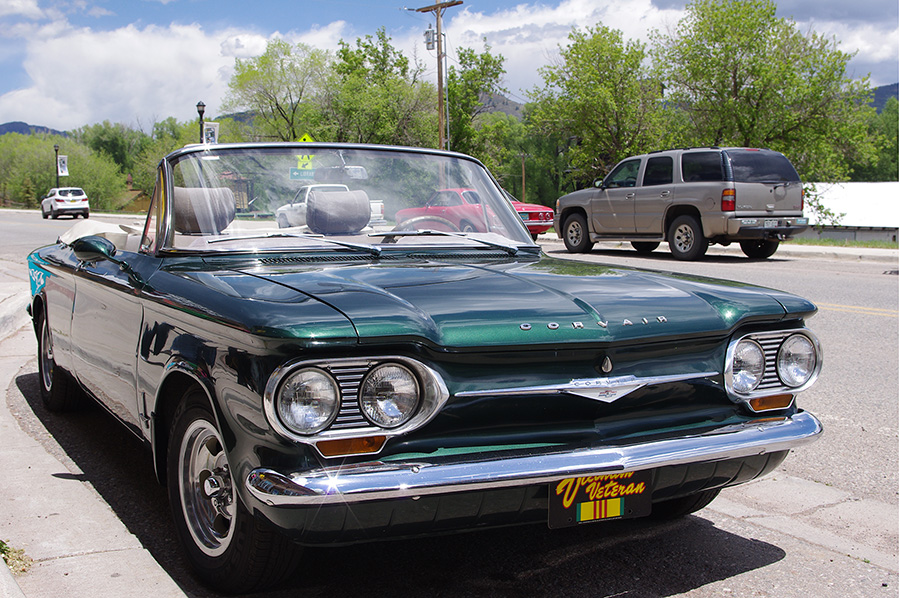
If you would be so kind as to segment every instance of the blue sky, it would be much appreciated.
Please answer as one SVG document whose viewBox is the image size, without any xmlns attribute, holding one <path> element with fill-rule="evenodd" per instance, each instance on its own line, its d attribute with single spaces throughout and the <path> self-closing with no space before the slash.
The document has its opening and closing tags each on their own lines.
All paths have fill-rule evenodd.
<svg viewBox="0 0 900 598">
<path fill-rule="evenodd" d="M 195 104 L 203 99 L 211 116 L 217 115 L 236 59 L 261 54 L 268 40 L 277 37 L 329 49 L 337 48 L 339 40 L 353 41 L 384 26 L 394 45 L 422 62 L 434 78 L 436 54 L 425 49 L 422 34 L 434 16 L 406 10 L 434 2 L 319 0 L 0 0 L 0 123 L 18 120 L 65 130 L 110 119 L 149 130 L 153 123 L 173 115 L 182 121 L 196 117 Z M 625 37 L 648 42 L 650 31 L 671 29 L 684 14 L 685 0 L 466 0 L 463 5 L 447 9 L 444 20 L 451 62 L 458 47 L 482 48 L 482 38 L 506 58 L 506 85 L 512 98 L 525 102 L 527 91 L 541 82 L 537 68 L 552 61 L 572 28 L 600 23 L 623 31 Z M 835 37 L 844 51 L 857 53 L 851 63 L 852 75 L 860 77 L 870 73 L 874 86 L 898 82 L 898 0 L 783 0 L 777 4 L 779 16 L 794 18 L 800 28 Z"/>
</svg>

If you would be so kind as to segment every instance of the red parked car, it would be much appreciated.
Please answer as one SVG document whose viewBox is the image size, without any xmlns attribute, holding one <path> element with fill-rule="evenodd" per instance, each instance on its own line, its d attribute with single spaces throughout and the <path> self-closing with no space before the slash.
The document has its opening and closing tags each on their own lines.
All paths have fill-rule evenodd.
<svg viewBox="0 0 900 598">
<path fill-rule="evenodd" d="M 399 210 L 395 215 L 398 225 L 412 220 L 419 222 L 427 220 L 437 228 L 455 230 L 463 232 L 485 232 L 485 215 L 482 211 L 481 200 L 476 190 L 467 188 L 451 188 L 437 191 L 429 198 L 424 207 Z M 550 208 L 545 206 L 520 202 L 508 195 L 514 208 L 526 225 L 533 239 L 537 240 L 537 235 L 549 229 L 553 223 L 554 211 Z"/>
</svg>

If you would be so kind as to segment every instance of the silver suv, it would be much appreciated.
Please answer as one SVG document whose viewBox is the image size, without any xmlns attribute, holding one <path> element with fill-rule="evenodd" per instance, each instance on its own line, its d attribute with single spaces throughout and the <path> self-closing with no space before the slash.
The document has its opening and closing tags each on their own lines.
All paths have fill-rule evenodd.
<svg viewBox="0 0 900 598">
<path fill-rule="evenodd" d="M 748 258 L 765 259 L 774 254 L 780 242 L 804 231 L 808 226 L 808 219 L 803 217 L 803 188 L 796 170 L 783 154 L 767 149 L 711 147 L 658 151 L 625 159 L 592 188 L 576 191 L 558 199 L 553 226 L 571 253 L 588 252 L 596 242 L 604 240 L 629 240 L 638 252 L 651 252 L 666 240 L 673 257 L 683 260 L 696 260 L 704 255 L 710 243 L 726 245 L 737 241 Z"/>
</svg>

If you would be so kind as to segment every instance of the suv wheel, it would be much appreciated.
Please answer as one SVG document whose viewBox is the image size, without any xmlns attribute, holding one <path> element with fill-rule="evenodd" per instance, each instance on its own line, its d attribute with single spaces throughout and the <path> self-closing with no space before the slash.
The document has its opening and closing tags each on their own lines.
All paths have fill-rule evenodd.
<svg viewBox="0 0 900 598">
<path fill-rule="evenodd" d="M 563 229 L 563 240 L 568 251 L 574 253 L 587 253 L 593 248 L 594 243 L 590 241 L 587 224 L 585 217 L 581 213 L 576 213 L 569 216 L 565 221 Z"/>
<path fill-rule="evenodd" d="M 696 217 L 687 215 L 676 217 L 669 228 L 667 238 L 671 254 L 678 260 L 691 261 L 699 259 L 707 252 L 709 242 L 703 235 L 702 227 Z"/>
<path fill-rule="evenodd" d="M 756 259 L 765 259 L 773 255 L 776 251 L 779 245 L 779 241 L 775 240 L 745 240 L 740 242 L 741 249 L 749 258 Z"/>
</svg>

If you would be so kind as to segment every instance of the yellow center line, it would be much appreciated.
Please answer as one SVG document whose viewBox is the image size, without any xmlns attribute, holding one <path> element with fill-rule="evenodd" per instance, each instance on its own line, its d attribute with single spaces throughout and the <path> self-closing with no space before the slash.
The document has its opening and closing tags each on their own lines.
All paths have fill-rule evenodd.
<svg viewBox="0 0 900 598">
<path fill-rule="evenodd" d="M 825 310 L 836 311 L 866 315 L 871 315 L 897 318 L 900 314 L 897 310 L 892 310 L 888 309 L 857 306 L 823 303 L 817 303 L 818 308 Z"/>
</svg>

